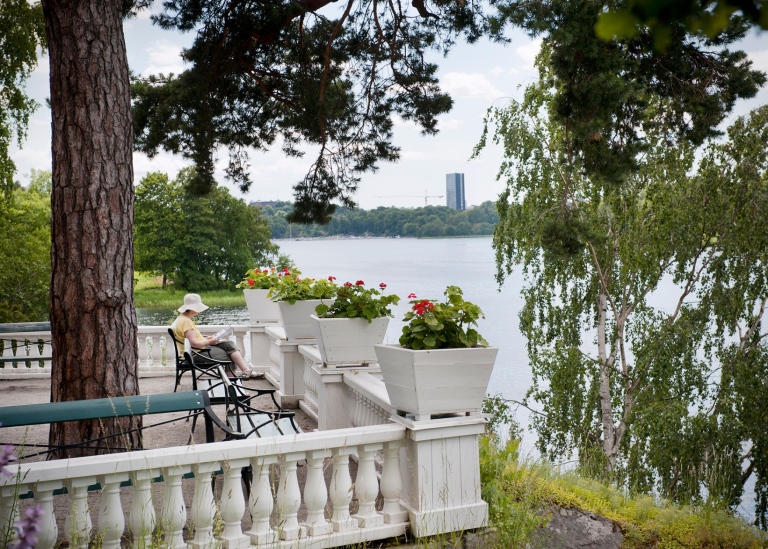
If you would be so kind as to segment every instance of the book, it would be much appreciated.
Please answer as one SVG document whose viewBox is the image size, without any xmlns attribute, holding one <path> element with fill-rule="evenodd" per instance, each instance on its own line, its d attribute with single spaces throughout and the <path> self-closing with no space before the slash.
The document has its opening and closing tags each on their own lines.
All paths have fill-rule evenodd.
<svg viewBox="0 0 768 549">
<path fill-rule="evenodd" d="M 234 331 L 232 326 L 230 324 L 212 336 L 214 338 L 219 341 L 221 341 L 233 334 Z"/>
</svg>

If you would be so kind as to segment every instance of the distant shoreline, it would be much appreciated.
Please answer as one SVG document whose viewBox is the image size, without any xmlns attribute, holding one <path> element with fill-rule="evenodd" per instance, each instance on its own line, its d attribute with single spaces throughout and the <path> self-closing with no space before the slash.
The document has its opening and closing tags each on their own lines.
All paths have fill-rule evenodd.
<svg viewBox="0 0 768 549">
<path fill-rule="evenodd" d="M 344 235 L 322 236 L 313 237 L 273 238 L 271 240 L 276 242 L 285 241 L 312 241 L 335 240 L 372 240 L 376 239 L 409 240 L 455 239 L 462 238 L 488 238 L 493 236 L 491 233 L 484 235 L 465 235 L 447 236 L 425 237 L 399 236 L 366 236 Z"/>
</svg>

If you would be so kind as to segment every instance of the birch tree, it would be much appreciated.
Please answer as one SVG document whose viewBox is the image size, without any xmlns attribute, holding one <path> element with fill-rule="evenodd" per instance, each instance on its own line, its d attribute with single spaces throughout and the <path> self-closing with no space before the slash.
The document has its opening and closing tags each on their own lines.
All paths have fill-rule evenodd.
<svg viewBox="0 0 768 549">
<path fill-rule="evenodd" d="M 525 101 L 492 111 L 488 121 L 495 126 L 494 139 L 504 145 L 505 161 L 499 174 L 508 182 L 496 205 L 501 218 L 494 235 L 499 282 L 520 265 L 526 278 L 520 324 L 527 343 L 534 380 L 525 402 L 536 410 L 533 420 L 541 453 L 552 460 L 579 459 L 579 467 L 639 492 L 654 490 L 679 501 L 707 501 L 730 508 L 739 503 L 745 481 L 756 476 L 759 523 L 765 526 L 768 461 L 768 368 L 767 329 L 763 322 L 768 295 L 768 230 L 763 218 L 768 202 L 768 105 L 733 123 L 725 143 L 706 142 L 696 163 L 696 148 L 686 141 L 671 142 L 663 136 L 648 134 L 645 153 L 636 156 L 637 167 L 622 184 L 611 186 L 584 174 L 565 127 L 548 114 L 548 91 L 541 85 L 528 88 Z"/>
</svg>

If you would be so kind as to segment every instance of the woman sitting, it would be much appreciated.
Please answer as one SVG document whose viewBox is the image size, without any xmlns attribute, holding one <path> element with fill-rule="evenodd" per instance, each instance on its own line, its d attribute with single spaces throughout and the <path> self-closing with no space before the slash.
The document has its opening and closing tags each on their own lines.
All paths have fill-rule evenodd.
<svg viewBox="0 0 768 549">
<path fill-rule="evenodd" d="M 245 362 L 237 347 L 230 341 L 219 341 L 213 337 L 203 337 L 192 319 L 198 314 L 210 308 L 203 304 L 198 294 L 187 294 L 184 298 L 184 303 L 178 310 L 180 314 L 172 324 L 171 327 L 176 337 L 180 352 L 184 352 L 183 343 L 178 343 L 186 338 L 194 349 L 208 351 L 212 359 L 219 361 L 230 361 L 236 365 L 241 372 L 239 377 L 249 379 L 259 379 L 264 378 L 264 373 L 254 371 Z"/>
</svg>

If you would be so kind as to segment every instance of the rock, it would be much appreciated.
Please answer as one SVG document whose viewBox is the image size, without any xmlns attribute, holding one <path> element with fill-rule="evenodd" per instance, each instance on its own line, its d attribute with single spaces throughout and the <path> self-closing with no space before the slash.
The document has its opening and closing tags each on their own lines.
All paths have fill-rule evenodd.
<svg viewBox="0 0 768 549">
<path fill-rule="evenodd" d="M 536 530 L 531 537 L 531 546 L 552 549 L 619 549 L 623 540 L 623 535 L 619 527 L 610 520 L 592 513 L 574 509 L 557 508 L 550 511 L 547 523 L 541 528 Z"/>
</svg>

